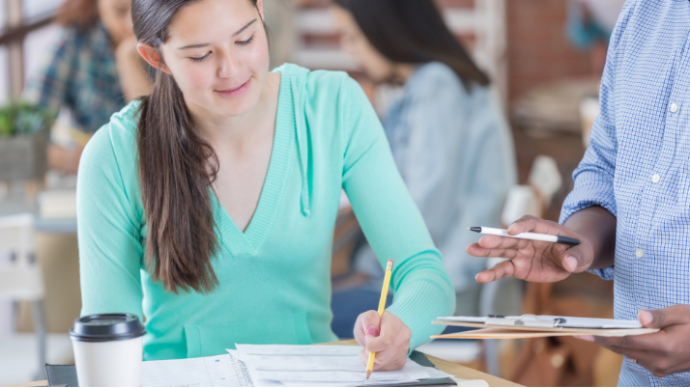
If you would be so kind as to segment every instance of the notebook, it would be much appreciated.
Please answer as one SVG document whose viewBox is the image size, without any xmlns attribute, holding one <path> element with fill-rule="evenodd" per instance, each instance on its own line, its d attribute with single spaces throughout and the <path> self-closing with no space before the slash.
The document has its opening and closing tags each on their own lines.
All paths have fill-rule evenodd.
<svg viewBox="0 0 690 388">
<path fill-rule="evenodd" d="M 230 353 L 219 356 L 188 359 L 157 361 L 147 361 L 142 364 L 142 386 L 236 386 L 253 387 L 254 383 L 245 365 Z M 78 387 L 75 365 L 56 365 L 46 364 L 46 372 L 49 385 L 56 386 Z M 396 386 L 400 387 L 411 386 L 457 386 L 456 382 L 450 377 L 425 379 L 414 383 L 393 384 L 380 386 Z M 415 351 L 410 356 L 411 360 L 422 366 L 435 367 L 423 353 Z M 222 365 L 226 361 L 232 366 L 228 369 L 221 372 L 219 368 L 207 369 L 208 366 Z"/>
<path fill-rule="evenodd" d="M 431 337 L 437 339 L 509 339 L 543 337 L 590 335 L 606 337 L 614 337 L 649 334 L 659 331 L 659 329 L 644 328 L 637 320 L 626 320 L 540 315 L 524 315 L 520 316 L 497 316 L 475 317 L 464 316 L 448 317 L 440 317 L 432 323 L 440 325 L 468 327 L 479 329 Z"/>
<path fill-rule="evenodd" d="M 231 356 L 239 359 L 245 367 L 254 386 L 283 387 L 366 386 L 402 386 L 422 384 L 428 386 L 430 379 L 452 378 L 453 376 L 437 370 L 432 366 L 424 366 L 409 357 L 402 369 L 391 371 L 375 371 L 367 380 L 364 373 L 364 367 L 359 357 L 361 348 L 357 346 L 315 345 L 256 345 L 236 344 L 237 350 L 228 350 Z"/>
</svg>

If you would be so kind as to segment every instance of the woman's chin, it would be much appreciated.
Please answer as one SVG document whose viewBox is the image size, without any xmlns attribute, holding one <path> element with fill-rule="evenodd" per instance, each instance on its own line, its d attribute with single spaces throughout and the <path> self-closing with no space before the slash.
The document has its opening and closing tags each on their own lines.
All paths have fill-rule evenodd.
<svg viewBox="0 0 690 388">
<path fill-rule="evenodd" d="M 216 109 L 214 109 L 218 115 L 226 117 L 237 117 L 242 116 L 250 112 L 256 104 L 249 104 L 248 101 L 218 101 L 216 105 Z"/>
</svg>

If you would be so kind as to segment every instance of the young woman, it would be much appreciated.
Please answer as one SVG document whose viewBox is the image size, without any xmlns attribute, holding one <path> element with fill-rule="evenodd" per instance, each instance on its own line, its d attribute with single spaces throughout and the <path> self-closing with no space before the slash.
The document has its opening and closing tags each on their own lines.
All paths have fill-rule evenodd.
<svg viewBox="0 0 690 388">
<path fill-rule="evenodd" d="M 335 0 L 334 13 L 344 50 L 352 55 L 371 79 L 380 83 L 404 84 L 402 95 L 394 101 L 384 120 L 384 127 L 397 166 L 428 227 L 434 242 L 441 252 L 457 294 L 456 315 L 477 315 L 479 286 L 474 279 L 475 275 L 485 269 L 485 264 L 466 254 L 465 247 L 477 238 L 466 230 L 471 225 L 500 226 L 500 212 L 510 187 L 516 183 L 516 170 L 512 138 L 496 94 L 490 87 L 489 79 L 476 65 L 445 24 L 439 11 L 431 0 Z M 366 245 L 355 254 L 355 266 L 360 271 L 366 273 L 378 283 L 384 274 L 376 263 L 374 252 Z"/>
<path fill-rule="evenodd" d="M 397 172 L 380 123 L 361 88 L 344 73 L 311 71 L 289 64 L 271 73 L 261 0 L 133 0 L 132 15 L 140 55 L 158 71 L 151 95 L 130 104 L 98 131 L 85 150 L 79 172 L 78 207 L 83 313 L 130 312 L 146 319 L 145 360 L 193 357 L 221 354 L 238 343 L 310 344 L 337 340 L 330 328 L 330 271 L 332 238 L 341 189 L 346 189 L 361 224 L 382 262 L 395 259 L 392 285 L 396 298 L 381 320 L 373 310 L 361 315 L 354 329 L 365 362 L 368 351 L 377 351 L 377 370 L 401 368 L 409 351 L 443 328 L 430 324 L 437 316 L 452 313 L 454 298 L 451 283 L 420 215 Z"/>
<path fill-rule="evenodd" d="M 46 63 L 28 83 L 22 98 L 32 103 L 53 110 L 56 114 L 62 108 L 69 109 L 76 128 L 90 135 L 107 122 L 112 114 L 123 108 L 127 102 L 150 92 L 151 81 L 146 73 L 143 62 L 136 52 L 136 41 L 132 29 L 130 9 L 132 0 L 66 0 L 59 9 L 57 21 L 63 28 L 57 41 L 46 58 Z M 72 172 L 76 172 L 82 149 L 78 148 L 69 150 L 52 145 L 49 155 L 50 162 L 53 167 Z"/>
</svg>

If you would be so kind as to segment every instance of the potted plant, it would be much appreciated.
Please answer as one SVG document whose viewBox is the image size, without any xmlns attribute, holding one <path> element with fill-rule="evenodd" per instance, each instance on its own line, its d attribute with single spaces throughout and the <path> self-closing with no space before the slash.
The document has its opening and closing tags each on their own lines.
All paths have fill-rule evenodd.
<svg viewBox="0 0 690 388">
<path fill-rule="evenodd" d="M 55 115 L 49 111 L 24 102 L 12 102 L 0 108 L 0 181 L 31 180 L 44 177 L 47 168 L 47 148 L 49 141 L 50 129 L 54 120 Z"/>
</svg>

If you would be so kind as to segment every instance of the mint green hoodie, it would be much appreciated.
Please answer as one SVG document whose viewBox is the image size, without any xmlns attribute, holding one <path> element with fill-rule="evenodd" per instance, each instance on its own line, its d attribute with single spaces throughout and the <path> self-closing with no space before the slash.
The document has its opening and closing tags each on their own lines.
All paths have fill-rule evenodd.
<svg viewBox="0 0 690 388">
<path fill-rule="evenodd" d="M 310 344 L 338 340 L 329 327 L 332 318 L 330 273 L 332 242 L 341 188 L 346 190 L 363 231 L 383 265 L 390 258 L 395 260 L 391 288 L 396 296 L 388 311 L 400 317 L 412 332 L 412 349 L 424 343 L 443 329 L 430 323 L 435 317 L 453 313 L 455 295 L 441 258 L 395 166 L 381 124 L 361 87 L 344 73 L 308 70 L 289 64 L 275 70 L 282 73 L 273 151 L 258 207 L 246 231 L 242 232 L 211 193 L 219 249 L 211 261 L 220 284 L 208 294 L 191 291 L 166 292 L 161 282 L 154 282 L 144 263 L 145 220 L 137 169 L 136 120 L 137 101 L 128 105 L 97 132 L 84 151 L 79 169 L 78 192 L 78 219 L 83 315 L 110 312 L 129 312 L 145 318 L 144 360 L 153 360 L 217 355 L 239 343 L 264 344 Z"/>
</svg>

